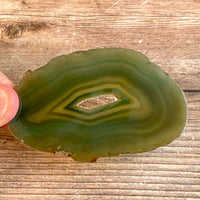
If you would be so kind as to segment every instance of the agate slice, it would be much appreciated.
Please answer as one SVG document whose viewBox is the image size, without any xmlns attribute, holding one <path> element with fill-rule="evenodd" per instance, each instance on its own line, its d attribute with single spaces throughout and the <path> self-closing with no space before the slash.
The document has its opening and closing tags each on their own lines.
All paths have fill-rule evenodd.
<svg viewBox="0 0 200 200">
<path fill-rule="evenodd" d="M 151 62 L 142 54 L 133 50 L 116 48 L 117 49 L 97 49 L 69 54 L 58 57 L 52 60 L 46 65 L 32 72 L 28 71 L 24 76 L 20 83 L 15 87 L 20 99 L 20 108 L 16 116 L 8 125 L 11 132 L 21 141 L 33 148 L 47 152 L 64 152 L 68 153 L 76 160 L 86 162 L 90 162 L 95 160 L 100 157 L 115 156 L 121 154 L 133 154 L 152 150 L 160 146 L 168 144 L 180 135 L 183 130 L 186 123 L 187 113 L 187 107 L 185 98 L 183 92 L 171 78 L 156 65 Z"/>
</svg>

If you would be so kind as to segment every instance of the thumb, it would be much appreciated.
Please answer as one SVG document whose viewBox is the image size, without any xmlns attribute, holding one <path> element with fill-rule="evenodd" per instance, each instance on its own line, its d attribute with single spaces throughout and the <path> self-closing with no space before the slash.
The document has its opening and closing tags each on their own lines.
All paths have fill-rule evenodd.
<svg viewBox="0 0 200 200">
<path fill-rule="evenodd" d="M 0 127 L 6 124 L 14 118 L 19 108 L 19 99 L 17 94 L 15 90 L 13 89 L 14 85 L 0 70 Z"/>
</svg>

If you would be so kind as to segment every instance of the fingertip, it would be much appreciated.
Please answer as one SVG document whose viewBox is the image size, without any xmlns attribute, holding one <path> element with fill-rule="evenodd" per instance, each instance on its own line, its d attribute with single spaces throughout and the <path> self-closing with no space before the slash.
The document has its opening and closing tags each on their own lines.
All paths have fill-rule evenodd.
<svg viewBox="0 0 200 200">
<path fill-rule="evenodd" d="M 19 108 L 19 98 L 15 90 L 9 85 L 0 84 L 0 126 L 2 126 L 6 124 L 14 118 L 17 113 L 17 112 Z"/>
</svg>

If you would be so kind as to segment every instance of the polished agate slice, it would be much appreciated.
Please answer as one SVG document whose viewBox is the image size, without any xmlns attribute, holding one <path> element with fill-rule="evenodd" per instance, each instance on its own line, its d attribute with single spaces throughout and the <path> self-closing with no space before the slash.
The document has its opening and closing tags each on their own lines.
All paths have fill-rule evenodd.
<svg viewBox="0 0 200 200">
<path fill-rule="evenodd" d="M 112 156 L 116 156 L 120 154 L 133 154 L 152 150 L 160 146 L 168 144 L 180 135 L 186 123 L 187 113 L 187 107 L 185 98 L 183 92 L 171 78 L 155 64 L 149 61 L 147 57 L 140 53 L 129 49 L 114 48 L 112 49 L 96 49 L 87 51 L 77 52 L 67 55 L 60 56 L 52 60 L 46 65 L 32 72 L 27 71 L 20 83 L 15 87 L 20 99 L 20 108 L 17 115 L 8 125 L 11 132 L 21 141 L 31 147 L 42 151 L 51 152 L 65 152 L 69 154 L 76 160 L 90 162 L 95 160 L 100 157 Z"/>
</svg>

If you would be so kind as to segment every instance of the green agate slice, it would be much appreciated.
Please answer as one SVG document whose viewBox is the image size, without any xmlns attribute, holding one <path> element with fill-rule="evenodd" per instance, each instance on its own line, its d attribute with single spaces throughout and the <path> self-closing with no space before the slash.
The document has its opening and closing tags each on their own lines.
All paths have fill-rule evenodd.
<svg viewBox="0 0 200 200">
<path fill-rule="evenodd" d="M 67 55 L 60 56 L 51 60 L 48 64 L 32 72 L 27 71 L 20 83 L 15 88 L 19 96 L 21 105 L 17 115 L 8 125 L 11 132 L 21 141 L 33 148 L 47 152 L 64 152 L 68 153 L 76 160 L 85 162 L 91 162 L 100 157 L 113 156 L 121 154 L 131 154 L 153 150 L 158 147 L 169 143 L 179 136 L 185 127 L 187 116 L 187 107 L 185 98 L 183 92 L 171 78 L 155 64 L 151 62 L 142 54 L 133 50 L 117 48 L 109 49 L 96 49 L 87 51 L 77 52 Z"/>
</svg>

